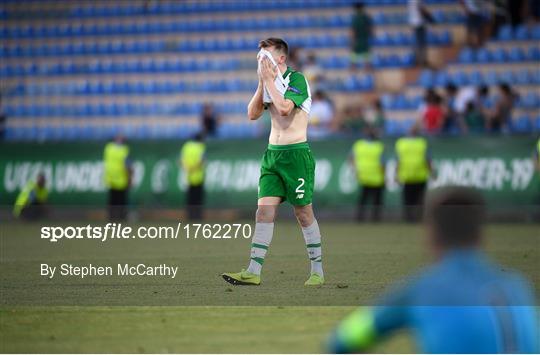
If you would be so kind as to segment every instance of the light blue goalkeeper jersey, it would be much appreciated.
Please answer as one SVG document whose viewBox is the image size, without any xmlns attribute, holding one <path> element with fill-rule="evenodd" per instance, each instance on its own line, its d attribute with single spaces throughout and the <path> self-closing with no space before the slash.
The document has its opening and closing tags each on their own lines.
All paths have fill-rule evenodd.
<svg viewBox="0 0 540 355">
<path fill-rule="evenodd" d="M 501 266 L 491 262 L 481 253 L 473 250 L 462 250 L 449 253 L 444 259 L 420 275 L 411 279 L 409 283 L 391 292 L 379 302 L 377 306 L 355 312 L 336 330 L 330 342 L 330 351 L 341 353 L 358 352 L 370 347 L 374 342 L 400 328 L 407 328 L 412 330 L 420 353 L 539 353 L 539 330 L 533 293 L 527 282 L 517 274 L 503 270 Z"/>
</svg>

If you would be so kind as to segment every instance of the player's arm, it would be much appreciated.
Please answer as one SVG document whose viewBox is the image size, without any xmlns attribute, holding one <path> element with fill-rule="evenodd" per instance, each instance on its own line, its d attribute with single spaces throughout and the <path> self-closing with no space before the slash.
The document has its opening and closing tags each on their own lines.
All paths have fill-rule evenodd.
<svg viewBox="0 0 540 355">
<path fill-rule="evenodd" d="M 261 117 L 264 109 L 263 96 L 263 83 L 260 77 L 258 86 L 256 91 L 249 103 L 247 108 L 248 114 L 248 118 L 251 120 L 256 120 Z"/>
<path fill-rule="evenodd" d="M 278 112 L 282 116 L 287 116 L 291 113 L 295 106 L 293 101 L 285 98 L 277 89 L 274 83 L 277 73 L 276 67 L 275 69 L 269 60 L 265 58 L 262 63 L 261 68 L 261 74 L 262 80 L 272 100 L 272 103 Z"/>
<path fill-rule="evenodd" d="M 277 89 L 273 83 L 267 86 L 268 92 L 272 100 L 272 103 L 275 107 L 280 115 L 281 116 L 289 116 L 294 108 L 295 107 L 294 102 L 289 99 L 285 99 L 282 95 Z"/>
<path fill-rule="evenodd" d="M 374 316 L 373 311 L 369 308 L 359 308 L 342 321 L 331 336 L 329 341 L 327 350 L 331 353 L 356 353 L 365 351 L 371 347 L 376 341 L 377 336 L 374 323 Z"/>
<path fill-rule="evenodd" d="M 410 285 L 397 288 L 386 294 L 376 306 L 372 307 L 360 307 L 343 320 L 334 331 L 328 343 L 328 351 L 335 353 L 355 353 L 368 351 L 374 345 L 385 337 L 391 334 L 397 330 L 408 326 L 410 321 L 408 314 L 408 303 L 409 294 L 412 289 Z"/>
</svg>

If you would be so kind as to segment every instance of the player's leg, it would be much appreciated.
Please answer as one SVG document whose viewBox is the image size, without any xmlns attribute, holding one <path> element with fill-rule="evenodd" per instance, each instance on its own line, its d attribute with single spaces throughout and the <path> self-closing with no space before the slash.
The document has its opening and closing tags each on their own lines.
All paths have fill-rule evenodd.
<svg viewBox="0 0 540 355">
<path fill-rule="evenodd" d="M 282 202 L 285 197 L 285 189 L 282 179 L 273 171 L 274 159 L 274 154 L 268 150 L 263 157 L 259 182 L 259 195 L 255 229 L 252 239 L 250 263 L 247 269 L 237 273 L 226 273 L 221 276 L 228 282 L 237 285 L 259 285 L 262 268 L 265 258 L 273 236 L 274 222 L 278 205 Z"/>
<path fill-rule="evenodd" d="M 294 206 L 294 211 L 303 233 L 309 258 L 311 262 L 311 271 L 310 278 L 306 281 L 305 285 L 322 285 L 324 282 L 322 266 L 321 235 L 317 221 L 314 216 L 312 205 L 312 200 L 314 188 L 315 168 L 315 161 L 307 144 L 305 148 L 292 150 L 287 152 L 287 159 L 283 159 L 283 165 L 278 165 L 278 171 L 280 175 L 285 183 L 287 200 Z"/>
<path fill-rule="evenodd" d="M 256 223 L 251 246 L 250 257 L 250 261 L 247 269 L 237 273 L 225 273 L 221 276 L 228 282 L 235 285 L 259 285 L 262 267 L 273 236 L 274 223 L 278 205 L 281 203 L 282 197 L 263 197 L 258 199 L 258 206 L 256 214 Z"/>
<path fill-rule="evenodd" d="M 262 267 L 273 236 L 274 224 L 276 214 L 278 205 L 281 203 L 281 197 L 263 197 L 258 199 L 258 206 L 256 214 L 256 222 L 254 234 L 252 238 L 251 251 L 251 256 L 249 265 L 247 271 L 260 276 Z"/>
<path fill-rule="evenodd" d="M 310 277 L 305 284 L 306 286 L 321 285 L 324 283 L 324 276 L 322 264 L 322 258 L 321 235 L 318 223 L 314 215 L 312 205 L 311 204 L 303 206 L 294 206 L 295 215 L 302 229 L 307 251 L 311 266 Z"/>
</svg>

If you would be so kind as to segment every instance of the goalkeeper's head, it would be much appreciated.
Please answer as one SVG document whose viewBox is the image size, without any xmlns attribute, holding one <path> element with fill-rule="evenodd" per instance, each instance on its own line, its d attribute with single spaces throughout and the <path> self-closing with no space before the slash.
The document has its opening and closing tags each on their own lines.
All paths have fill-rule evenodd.
<svg viewBox="0 0 540 355">
<path fill-rule="evenodd" d="M 259 42 L 259 48 L 264 49 L 270 52 L 275 61 L 277 65 L 285 64 L 288 56 L 289 48 L 287 43 L 283 39 L 270 37 Z"/>
<path fill-rule="evenodd" d="M 440 256 L 446 252 L 451 250 L 476 248 L 480 246 L 485 215 L 485 202 L 480 192 L 472 188 L 460 186 L 449 186 L 434 190 L 428 196 L 426 204 L 425 215 L 426 224 L 431 245 L 435 252 L 436 256 Z"/>
</svg>

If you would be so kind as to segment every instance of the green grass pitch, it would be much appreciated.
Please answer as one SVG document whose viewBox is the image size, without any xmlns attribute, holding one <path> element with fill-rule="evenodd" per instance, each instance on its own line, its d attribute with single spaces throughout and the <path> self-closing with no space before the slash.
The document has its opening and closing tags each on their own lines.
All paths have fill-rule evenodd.
<svg viewBox="0 0 540 355">
<path fill-rule="evenodd" d="M 38 239 L 39 224 L 3 224 L 0 228 L 1 255 L 0 272 L 0 351 L 17 353 L 36 352 L 74 353 L 127 352 L 179 352 L 244 353 L 319 352 L 324 350 L 321 344 L 335 324 L 357 305 L 367 305 L 392 282 L 420 268 L 428 262 L 421 227 L 399 224 L 361 225 L 320 220 L 323 237 L 323 258 L 327 283 L 320 289 L 306 289 L 303 285 L 310 269 L 300 229 L 292 222 L 278 222 L 263 273 L 263 284 L 258 287 L 235 287 L 227 284 L 218 276 L 221 272 L 238 270 L 247 265 L 250 240 L 210 240 L 140 241 L 101 243 L 83 240 L 54 245 Z M 520 270 L 533 282 L 538 296 L 540 285 L 540 237 L 538 225 L 517 225 L 491 225 L 487 230 L 486 247 L 490 255 L 506 267 Z M 39 275 L 38 263 L 86 263 L 111 264 L 119 262 L 176 263 L 180 267 L 179 276 L 174 280 L 162 278 L 91 278 L 80 280 L 68 278 L 49 280 Z M 373 350 L 380 352 L 409 352 L 415 350 L 408 335 L 404 332 Z"/>
</svg>

